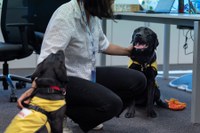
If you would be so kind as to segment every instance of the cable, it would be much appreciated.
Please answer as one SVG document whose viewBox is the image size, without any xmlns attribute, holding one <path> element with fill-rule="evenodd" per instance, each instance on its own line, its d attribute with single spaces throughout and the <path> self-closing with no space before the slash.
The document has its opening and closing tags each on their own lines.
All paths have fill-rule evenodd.
<svg viewBox="0 0 200 133">
<path fill-rule="evenodd" d="M 188 47 L 188 40 L 192 40 L 192 42 L 194 42 L 193 33 L 192 35 L 192 30 L 187 30 L 186 34 L 184 31 L 186 30 L 183 30 L 183 34 L 185 37 L 185 42 L 183 46 L 185 54 L 186 55 L 192 54 L 193 52 L 194 51 L 189 52 L 187 51 Z M 194 46 L 194 43 L 193 44 Z"/>
</svg>

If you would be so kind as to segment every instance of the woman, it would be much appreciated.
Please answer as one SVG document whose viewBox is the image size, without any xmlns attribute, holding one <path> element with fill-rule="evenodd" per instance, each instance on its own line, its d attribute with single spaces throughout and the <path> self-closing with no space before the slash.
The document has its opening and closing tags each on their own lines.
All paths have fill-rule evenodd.
<svg viewBox="0 0 200 133">
<path fill-rule="evenodd" d="M 50 53 L 54 53 L 61 49 L 65 51 L 67 73 L 69 77 L 69 81 L 66 98 L 67 104 L 67 116 L 71 118 L 74 122 L 78 123 L 81 129 L 85 132 L 87 132 L 96 126 L 118 115 L 131 103 L 134 98 L 139 97 L 143 94 L 146 84 L 146 80 L 143 74 L 139 72 L 125 68 L 109 67 L 95 67 L 97 51 L 105 54 L 114 55 L 130 56 L 132 48 L 131 46 L 126 48 L 115 45 L 109 42 L 102 30 L 100 19 L 103 18 L 113 18 L 112 5 L 114 1 L 112 0 L 71 0 L 71 1 L 59 7 L 54 13 L 48 25 L 42 45 L 41 52 L 38 59 L 38 64 L 46 58 Z M 23 98 L 30 94 L 33 91 L 30 89 L 20 97 L 18 101 L 19 106 L 22 107 L 20 103 Z"/>
</svg>

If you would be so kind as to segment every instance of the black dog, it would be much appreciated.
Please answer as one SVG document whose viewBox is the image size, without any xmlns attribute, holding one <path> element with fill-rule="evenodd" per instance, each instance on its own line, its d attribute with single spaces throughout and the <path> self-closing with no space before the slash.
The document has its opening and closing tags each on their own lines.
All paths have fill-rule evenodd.
<svg viewBox="0 0 200 133">
<path fill-rule="evenodd" d="M 131 57 L 131 62 L 129 66 L 130 69 L 134 69 L 143 72 L 147 79 L 147 86 L 145 94 L 145 98 L 143 98 L 144 104 L 146 104 L 147 108 L 147 116 L 154 117 L 158 116 L 153 108 L 155 102 L 158 106 L 160 106 L 168 109 L 168 105 L 160 99 L 160 91 L 157 85 L 155 80 L 157 73 L 156 53 L 155 51 L 157 47 L 159 44 L 156 33 L 150 29 L 146 27 L 140 27 L 133 31 L 132 40 L 133 49 Z M 133 117 L 134 117 L 135 111 L 135 104 L 138 104 L 136 99 L 129 108 L 125 116 L 128 118 Z M 138 103 L 142 103 L 140 102 L 142 101 L 138 102 Z"/>
<path fill-rule="evenodd" d="M 43 62 L 39 64 L 36 70 L 33 74 L 32 76 L 32 80 L 37 79 L 35 80 L 36 82 L 37 88 L 35 96 L 50 100 L 65 100 L 66 88 L 67 83 L 68 81 L 65 64 L 65 57 L 63 51 L 62 52 L 61 50 L 54 54 L 53 53 L 48 56 Z M 64 116 L 65 114 L 66 105 L 65 105 L 56 110 L 57 111 L 48 112 L 48 117 L 51 127 L 51 132 L 55 133 L 62 132 L 63 128 L 62 128 Z M 47 105 L 50 106 L 52 105 Z"/>
<path fill-rule="evenodd" d="M 21 132 L 19 131 L 26 132 L 35 132 L 40 133 L 47 132 L 58 133 L 62 133 L 63 127 L 63 121 L 65 113 L 66 107 L 65 98 L 66 90 L 66 86 L 68 81 L 67 76 L 65 64 L 65 57 L 63 51 L 58 51 L 57 53 L 53 54 L 53 53 L 49 55 L 46 59 L 37 66 L 36 70 L 33 74 L 31 78 L 36 83 L 36 87 L 30 97 L 29 97 L 23 100 L 31 99 L 30 104 L 26 104 L 22 102 L 25 108 L 21 110 L 16 117 L 15 117 L 10 125 L 7 129 L 7 132 L 11 131 L 14 132 Z M 50 128 L 49 126 L 50 123 Z"/>
</svg>

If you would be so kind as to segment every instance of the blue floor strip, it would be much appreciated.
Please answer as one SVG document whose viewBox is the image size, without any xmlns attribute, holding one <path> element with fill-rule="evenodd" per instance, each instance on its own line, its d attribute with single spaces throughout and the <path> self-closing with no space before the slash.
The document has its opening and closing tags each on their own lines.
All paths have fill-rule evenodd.
<svg viewBox="0 0 200 133">
<path fill-rule="evenodd" d="M 169 86 L 174 87 L 178 89 L 188 91 L 188 92 L 192 92 L 192 73 L 188 74 L 186 74 L 180 77 L 176 78 L 169 82 Z"/>
</svg>

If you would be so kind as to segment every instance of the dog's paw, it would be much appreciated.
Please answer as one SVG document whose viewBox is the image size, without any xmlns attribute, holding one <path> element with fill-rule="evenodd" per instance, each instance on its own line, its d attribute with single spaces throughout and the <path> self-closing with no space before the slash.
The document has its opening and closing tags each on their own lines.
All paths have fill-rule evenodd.
<svg viewBox="0 0 200 133">
<path fill-rule="evenodd" d="M 133 118 L 135 115 L 135 110 L 134 110 L 131 112 L 128 111 L 125 115 L 126 118 Z"/>
<path fill-rule="evenodd" d="M 150 110 L 152 111 L 148 111 L 147 114 L 148 117 L 155 118 L 157 117 L 157 114 L 155 110 Z"/>
<path fill-rule="evenodd" d="M 168 109 L 169 109 L 169 107 L 167 103 L 163 102 L 161 106 L 162 107 Z"/>
<path fill-rule="evenodd" d="M 156 101 L 156 104 L 161 107 L 164 108 L 168 109 L 169 107 L 168 108 L 168 103 L 164 102 L 160 99 L 161 100 Z"/>
</svg>

